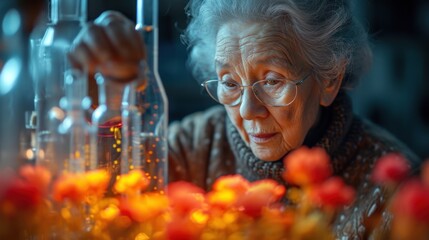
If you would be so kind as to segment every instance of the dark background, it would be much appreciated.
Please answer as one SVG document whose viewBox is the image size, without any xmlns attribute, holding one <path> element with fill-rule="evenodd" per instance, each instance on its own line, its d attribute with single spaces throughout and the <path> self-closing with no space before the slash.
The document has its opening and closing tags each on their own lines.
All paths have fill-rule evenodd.
<svg viewBox="0 0 429 240">
<path fill-rule="evenodd" d="M 402 1 L 398 0 L 363 0 L 355 1 L 354 12 L 370 33 L 374 57 L 374 61 L 371 69 L 354 91 L 353 95 L 355 112 L 386 128 L 409 146 L 419 155 L 424 158 L 429 157 L 429 1 L 423 0 Z M 186 66 L 186 48 L 180 41 L 180 36 L 187 23 L 186 15 L 184 9 L 188 0 L 160 0 L 159 7 L 159 28 L 160 32 L 159 53 L 159 71 L 168 95 L 170 109 L 170 121 L 179 120 L 189 113 L 204 109 L 215 103 L 202 93 L 200 86 L 192 77 Z M 105 10 L 117 10 L 135 21 L 135 14 L 136 0 L 88 0 L 88 19 L 92 20 Z"/>
</svg>

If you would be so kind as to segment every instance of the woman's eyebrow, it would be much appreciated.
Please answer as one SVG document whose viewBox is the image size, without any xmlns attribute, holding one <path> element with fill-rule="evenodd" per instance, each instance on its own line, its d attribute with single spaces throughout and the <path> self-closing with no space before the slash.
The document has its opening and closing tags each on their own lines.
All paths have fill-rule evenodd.
<svg viewBox="0 0 429 240">
<path fill-rule="evenodd" d="M 277 55 L 269 55 L 261 57 L 261 56 L 250 57 L 250 58 L 248 62 L 252 64 L 259 65 L 272 65 L 278 67 L 284 68 L 291 67 L 291 65 L 287 58 L 280 56 L 276 54 Z"/>
<path fill-rule="evenodd" d="M 218 59 L 215 59 L 215 68 L 218 69 L 230 68 L 232 66 L 227 62 L 225 62 Z"/>
</svg>

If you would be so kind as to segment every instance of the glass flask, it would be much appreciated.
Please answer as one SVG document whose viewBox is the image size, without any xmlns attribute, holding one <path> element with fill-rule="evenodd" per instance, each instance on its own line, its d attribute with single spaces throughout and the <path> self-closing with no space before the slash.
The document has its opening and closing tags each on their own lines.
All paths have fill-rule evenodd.
<svg viewBox="0 0 429 240">
<path fill-rule="evenodd" d="M 64 165 L 62 167 L 65 171 L 75 173 L 81 173 L 91 169 L 95 169 L 96 165 L 96 130 L 89 122 L 86 117 L 86 112 L 90 107 L 91 101 L 87 95 L 87 87 L 86 74 L 78 70 L 74 69 L 65 71 L 65 96 L 61 99 L 60 104 L 61 108 L 66 110 L 66 116 L 64 120 L 60 125 L 58 130 L 63 140 L 62 150 L 65 155 Z"/>
<path fill-rule="evenodd" d="M 43 166 L 50 168 L 51 172 L 56 173 L 62 171 L 62 162 L 65 157 L 64 153 L 60 151 L 62 142 L 58 129 L 65 116 L 64 112 L 59 106 L 60 99 L 65 95 L 64 88 L 64 73 L 71 68 L 67 55 L 71 45 L 86 20 L 86 0 L 50 0 L 50 22 L 42 38 L 38 52 L 39 69 L 35 80 L 36 84 L 35 104 L 37 116 L 37 144 L 36 163 Z"/>
<path fill-rule="evenodd" d="M 141 155 L 139 159 L 140 163 L 136 166 L 145 172 L 150 181 L 148 191 L 157 191 L 162 193 L 167 182 L 168 166 L 167 158 L 168 156 L 167 133 L 168 121 L 168 103 L 167 98 L 158 70 L 158 0 L 137 0 L 137 21 L 136 30 L 142 34 L 144 39 L 147 53 L 146 63 L 141 64 L 142 78 L 137 80 L 137 93 L 136 104 L 141 114 L 140 153 Z"/>
<path fill-rule="evenodd" d="M 120 164 L 122 144 L 122 137 L 121 130 L 122 126 L 121 111 L 122 101 L 124 90 L 126 85 L 107 78 L 100 73 L 96 73 L 95 78 L 98 85 L 98 106 L 94 111 L 92 115 L 92 123 L 97 130 L 97 167 L 105 169 L 110 172 L 113 178 L 122 172 L 120 169 Z"/>
</svg>

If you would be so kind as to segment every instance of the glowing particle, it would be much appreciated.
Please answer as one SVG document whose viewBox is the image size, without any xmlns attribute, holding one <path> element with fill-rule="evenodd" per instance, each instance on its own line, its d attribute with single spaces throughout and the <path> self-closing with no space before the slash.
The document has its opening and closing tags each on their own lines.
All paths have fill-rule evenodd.
<svg viewBox="0 0 429 240">
<path fill-rule="evenodd" d="M 139 233 L 135 238 L 135 240 L 146 240 L 150 239 L 148 235 L 144 233 Z"/>
<path fill-rule="evenodd" d="M 68 208 L 62 208 L 61 211 L 61 216 L 65 219 L 70 219 L 71 215 L 71 214 Z"/>
<path fill-rule="evenodd" d="M 32 149 L 27 149 L 25 153 L 26 158 L 29 160 L 33 159 L 34 157 L 34 153 Z"/>
</svg>

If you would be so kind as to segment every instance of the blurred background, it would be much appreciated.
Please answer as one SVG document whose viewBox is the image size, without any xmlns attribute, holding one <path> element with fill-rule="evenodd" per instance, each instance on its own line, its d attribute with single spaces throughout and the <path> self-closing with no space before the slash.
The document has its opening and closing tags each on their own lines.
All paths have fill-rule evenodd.
<svg viewBox="0 0 429 240">
<path fill-rule="evenodd" d="M 374 56 L 374 61 L 371 69 L 354 91 L 353 95 L 355 112 L 386 128 L 404 142 L 422 158 L 429 158 L 429 0 L 412 0 L 408 1 L 392 0 L 360 0 L 355 2 L 354 10 L 356 15 L 367 29 L 370 34 Z M 180 42 L 180 36 L 187 23 L 186 15 L 184 9 L 188 0 L 160 0 L 159 7 L 159 28 L 160 32 L 159 53 L 160 58 L 159 71 L 168 95 L 170 107 L 170 121 L 179 120 L 190 113 L 207 108 L 215 103 L 203 93 L 198 83 L 192 77 L 186 66 L 186 47 Z M 135 21 L 135 14 L 136 0 L 88 0 L 88 19 L 92 20 L 105 10 L 114 10 L 119 11 Z M 22 101 L 32 105 L 32 95 L 26 95 Z M 25 8 L 32 8 L 30 4 Z"/>
</svg>

